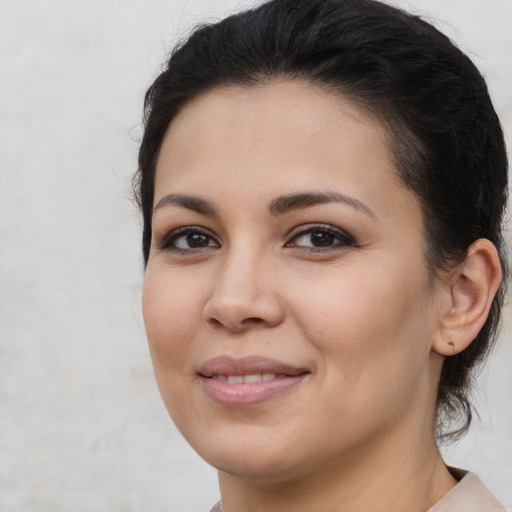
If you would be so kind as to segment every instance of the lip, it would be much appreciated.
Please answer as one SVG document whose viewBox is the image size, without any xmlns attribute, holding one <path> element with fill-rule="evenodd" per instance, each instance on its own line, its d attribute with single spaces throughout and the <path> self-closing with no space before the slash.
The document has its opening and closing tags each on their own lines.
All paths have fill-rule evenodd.
<svg viewBox="0 0 512 512">
<path fill-rule="evenodd" d="M 278 360 L 265 357 L 255 356 L 240 358 L 234 358 L 227 356 L 221 356 L 208 361 L 199 368 L 198 373 L 207 396 L 219 404 L 231 408 L 245 408 L 260 405 L 276 397 L 284 394 L 292 390 L 311 373 L 307 368 L 295 366 Z M 276 378 L 266 381 L 243 383 L 230 383 L 213 378 L 220 375 L 227 376 L 252 375 L 254 374 L 275 374 Z"/>
</svg>

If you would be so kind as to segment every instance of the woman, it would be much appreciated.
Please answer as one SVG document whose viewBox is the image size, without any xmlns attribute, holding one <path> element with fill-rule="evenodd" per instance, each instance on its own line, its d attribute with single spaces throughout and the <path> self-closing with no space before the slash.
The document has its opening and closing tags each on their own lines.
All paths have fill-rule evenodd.
<svg viewBox="0 0 512 512">
<path fill-rule="evenodd" d="M 472 63 L 438 31 L 420 19 L 374 0 L 276 0 L 198 30 L 171 55 L 167 67 L 147 92 L 144 136 L 140 147 L 137 195 L 144 219 L 143 244 L 146 272 L 143 296 L 144 318 L 157 381 L 169 414 L 192 447 L 219 472 L 222 502 L 215 511 L 473 511 L 505 510 L 475 476 L 444 465 L 435 440 L 464 433 L 472 417 L 467 395 L 475 365 L 485 357 L 495 337 L 503 298 L 506 269 L 501 228 L 507 185 L 507 162 L 502 132 L 483 79 Z"/>
</svg>

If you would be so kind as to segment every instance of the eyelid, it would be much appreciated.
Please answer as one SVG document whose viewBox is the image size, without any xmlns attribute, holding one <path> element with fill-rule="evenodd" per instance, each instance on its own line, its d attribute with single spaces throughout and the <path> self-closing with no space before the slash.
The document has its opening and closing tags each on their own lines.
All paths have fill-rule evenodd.
<svg viewBox="0 0 512 512">
<path fill-rule="evenodd" d="M 323 252 L 341 248 L 339 247 L 353 246 L 357 246 L 355 238 L 344 230 L 333 225 L 320 223 L 315 223 L 311 224 L 307 224 L 296 227 L 287 236 L 288 241 L 285 245 L 285 247 L 292 247 L 303 248 L 301 249 L 317 252 Z M 315 231 L 324 231 L 338 238 L 342 244 L 324 248 L 307 248 L 302 246 L 294 245 L 291 242 L 301 236 L 302 236 Z"/>
<path fill-rule="evenodd" d="M 181 253 L 191 253 L 200 251 L 207 248 L 186 249 L 181 249 L 172 245 L 172 242 L 181 236 L 189 234 L 201 234 L 209 237 L 214 240 L 219 248 L 221 245 L 217 236 L 213 234 L 210 230 L 201 226 L 193 225 L 187 225 L 172 230 L 168 232 L 158 240 L 154 242 L 158 250 L 167 251 L 165 250 Z"/>
<path fill-rule="evenodd" d="M 354 237 L 342 229 L 330 224 L 318 223 L 310 223 L 294 227 L 286 236 L 287 241 L 285 247 L 301 249 L 310 252 L 325 252 L 351 246 L 357 246 Z M 214 241 L 217 247 L 221 247 L 221 243 L 213 232 L 204 227 L 196 225 L 185 225 L 171 230 L 154 242 L 157 250 L 166 251 L 170 251 L 178 253 L 196 253 L 215 246 L 208 246 L 196 248 L 183 249 L 173 245 L 173 242 L 180 237 L 189 234 L 202 234 Z M 310 247 L 294 244 L 293 241 L 301 236 L 306 235 L 316 231 L 323 231 L 332 235 L 337 238 L 338 243 L 331 246 L 323 247 Z"/>
</svg>

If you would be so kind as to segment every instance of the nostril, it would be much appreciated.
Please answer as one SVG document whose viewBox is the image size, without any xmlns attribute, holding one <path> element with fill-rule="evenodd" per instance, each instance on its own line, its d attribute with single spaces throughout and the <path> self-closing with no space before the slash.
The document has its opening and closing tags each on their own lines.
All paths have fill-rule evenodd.
<svg viewBox="0 0 512 512">
<path fill-rule="evenodd" d="M 217 327 L 222 325 L 222 321 L 221 323 L 218 319 L 211 317 L 213 318 L 208 319 L 208 322 L 214 326 Z"/>
<path fill-rule="evenodd" d="M 207 321 L 212 328 L 216 329 L 226 327 L 234 332 L 242 332 L 251 327 L 261 326 L 265 324 L 265 320 L 259 317 L 249 317 L 244 319 L 240 322 L 234 321 L 232 322 L 228 319 L 223 321 L 223 320 L 214 317 L 210 317 Z"/>
<path fill-rule="evenodd" d="M 204 305 L 202 313 L 202 319 L 212 328 L 216 329 L 224 327 L 235 332 L 239 332 L 253 328 L 260 329 L 266 327 L 272 327 L 279 324 L 283 319 L 284 310 L 273 294 L 267 294 L 255 293 L 255 297 L 249 296 L 230 296 L 228 293 L 217 290 Z"/>
<path fill-rule="evenodd" d="M 248 323 L 262 323 L 263 321 L 263 319 L 258 317 L 251 317 L 243 320 L 243 322 Z"/>
</svg>

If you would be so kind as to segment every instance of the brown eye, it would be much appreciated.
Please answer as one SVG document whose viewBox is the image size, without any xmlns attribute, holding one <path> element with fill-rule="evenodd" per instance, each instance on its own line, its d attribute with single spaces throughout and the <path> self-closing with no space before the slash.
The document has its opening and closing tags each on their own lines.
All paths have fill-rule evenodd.
<svg viewBox="0 0 512 512">
<path fill-rule="evenodd" d="M 314 231 L 309 234 L 310 240 L 311 245 L 315 247 L 326 247 L 330 246 L 334 244 L 336 240 L 334 236 L 330 233 L 323 231 Z"/>
<path fill-rule="evenodd" d="M 185 236 L 185 238 L 189 248 L 196 248 L 207 247 L 209 244 L 209 237 L 203 234 L 190 234 Z"/>
<path fill-rule="evenodd" d="M 216 241 L 209 235 L 204 233 L 198 232 L 193 232 L 191 233 L 184 233 L 180 235 L 175 236 L 172 241 L 172 246 L 178 249 L 183 250 L 189 250 L 200 249 L 208 247 L 217 247 L 218 245 Z"/>
<path fill-rule="evenodd" d="M 220 245 L 214 236 L 198 227 L 184 227 L 170 233 L 158 244 L 160 250 L 180 252 L 184 253 L 189 252 L 196 252 L 204 249 L 220 247 Z"/>
<path fill-rule="evenodd" d="M 313 226 L 298 233 L 285 245 L 288 247 L 295 247 L 304 249 L 308 249 L 312 251 L 327 251 L 333 249 L 338 249 L 355 245 L 354 239 L 344 232 L 334 227 L 325 227 Z"/>
</svg>

